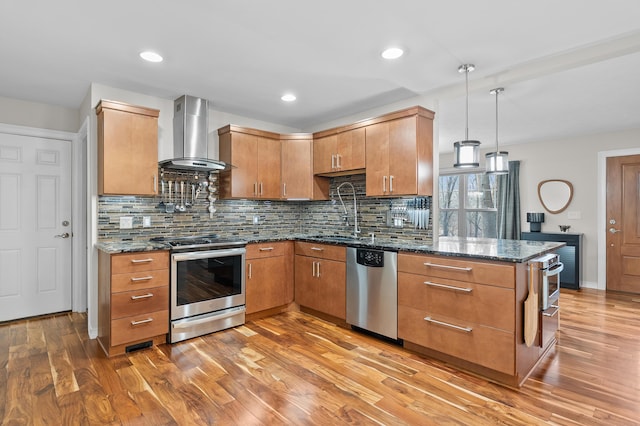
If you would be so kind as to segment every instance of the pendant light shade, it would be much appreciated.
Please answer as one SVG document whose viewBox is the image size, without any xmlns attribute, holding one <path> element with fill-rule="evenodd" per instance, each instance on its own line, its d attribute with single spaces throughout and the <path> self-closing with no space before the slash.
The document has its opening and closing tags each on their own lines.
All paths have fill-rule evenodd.
<svg viewBox="0 0 640 426">
<path fill-rule="evenodd" d="M 466 104 L 465 127 L 465 140 L 456 142 L 454 144 L 455 168 L 475 168 L 479 167 L 479 148 L 480 142 L 476 140 L 469 140 L 468 129 L 468 74 L 476 68 L 473 64 L 463 64 L 457 69 L 461 73 L 465 73 Z"/>
<path fill-rule="evenodd" d="M 495 174 L 506 174 L 509 172 L 508 157 L 508 152 L 499 150 L 498 135 L 498 97 L 500 93 L 504 91 L 504 88 L 495 88 L 490 91 L 491 94 L 495 94 L 496 100 L 496 151 L 487 153 L 485 157 L 486 173 Z"/>
</svg>

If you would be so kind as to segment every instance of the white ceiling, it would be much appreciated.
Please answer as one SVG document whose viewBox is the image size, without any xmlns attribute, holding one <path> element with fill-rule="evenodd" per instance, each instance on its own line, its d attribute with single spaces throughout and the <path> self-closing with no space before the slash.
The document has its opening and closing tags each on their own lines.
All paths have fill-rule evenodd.
<svg viewBox="0 0 640 426">
<path fill-rule="evenodd" d="M 495 99 L 488 91 L 497 86 L 506 87 L 500 98 L 500 139 L 502 145 L 640 127 L 640 86 L 636 72 L 640 67 L 640 3 L 636 0 L 539 0 L 531 3 L 509 0 L 397 0 L 393 1 L 337 0 L 310 1 L 290 0 L 116 0 L 106 1 L 68 0 L 1 0 L 0 5 L 0 96 L 78 108 L 92 82 L 169 99 L 185 94 L 208 98 L 216 109 L 306 130 L 337 118 L 414 97 L 436 101 L 441 151 L 451 150 L 452 141 L 464 139 L 464 75 L 456 71 L 461 63 L 474 63 L 477 70 L 470 74 L 469 139 L 480 139 L 486 149 L 495 142 Z M 378 54 L 391 44 L 403 47 L 406 55 L 394 62 L 385 62 Z M 143 63 L 137 55 L 147 49 L 158 51 L 166 60 L 160 64 Z M 284 92 L 295 92 L 299 100 L 288 105 L 279 100 Z"/>
</svg>

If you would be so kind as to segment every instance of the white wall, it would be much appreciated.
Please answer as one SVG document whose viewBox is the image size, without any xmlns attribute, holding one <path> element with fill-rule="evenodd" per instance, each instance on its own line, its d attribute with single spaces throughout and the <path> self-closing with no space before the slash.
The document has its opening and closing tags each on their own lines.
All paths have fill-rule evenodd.
<svg viewBox="0 0 640 426">
<path fill-rule="evenodd" d="M 74 133 L 78 131 L 82 123 L 78 110 L 59 106 L 33 102 L 4 97 L 0 97 L 0 122 L 7 124 L 17 125 L 42 129 L 49 129 L 70 132 Z"/>
<path fill-rule="evenodd" d="M 571 225 L 569 232 L 584 234 L 583 241 L 585 248 L 583 260 L 583 283 L 584 287 L 605 288 L 605 283 L 598 283 L 598 256 L 605 256 L 605 253 L 598 254 L 598 230 L 607 224 L 597 223 L 598 191 L 604 183 L 598 181 L 598 153 L 617 149 L 640 148 L 640 129 L 627 131 L 524 144 L 508 145 L 501 144 L 501 148 L 509 152 L 509 160 L 521 160 L 520 176 L 522 231 L 529 231 L 529 225 L 526 221 L 526 212 L 545 212 L 545 221 L 542 225 L 542 232 L 559 232 L 558 225 Z M 559 214 L 551 214 L 545 211 L 537 196 L 537 186 L 540 181 L 548 179 L 562 179 L 570 181 L 575 189 L 573 199 L 567 210 Z M 442 168 L 450 168 L 453 163 L 453 153 L 441 153 L 440 164 Z M 567 217 L 570 212 L 579 213 L 581 219 L 571 220 Z M 484 151 L 480 158 L 484 159 Z"/>
</svg>

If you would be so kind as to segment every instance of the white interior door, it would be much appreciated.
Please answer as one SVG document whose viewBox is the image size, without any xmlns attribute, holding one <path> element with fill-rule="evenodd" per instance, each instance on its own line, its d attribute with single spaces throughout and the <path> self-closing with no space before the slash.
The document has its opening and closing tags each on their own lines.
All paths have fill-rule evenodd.
<svg viewBox="0 0 640 426">
<path fill-rule="evenodd" d="M 37 315 L 63 311 L 71 309 L 71 250 L 72 246 L 71 207 L 71 142 L 37 137 L 0 133 L 0 321 L 4 321 Z"/>
</svg>

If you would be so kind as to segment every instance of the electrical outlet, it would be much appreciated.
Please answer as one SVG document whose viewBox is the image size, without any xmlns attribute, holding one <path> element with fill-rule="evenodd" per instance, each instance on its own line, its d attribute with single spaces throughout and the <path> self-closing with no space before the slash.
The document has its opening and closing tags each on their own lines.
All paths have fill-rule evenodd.
<svg viewBox="0 0 640 426">
<path fill-rule="evenodd" d="M 581 218 L 581 212 L 579 211 L 571 211 L 567 213 L 568 219 L 575 220 L 580 220 Z"/>
<path fill-rule="evenodd" d="M 132 229 L 133 227 L 133 217 L 120 217 L 120 221 L 119 225 L 120 229 Z"/>
<path fill-rule="evenodd" d="M 150 227 L 151 225 L 151 217 L 149 216 L 143 216 L 143 227 Z"/>
<path fill-rule="evenodd" d="M 253 223 L 254 225 L 258 225 L 260 222 L 260 217 L 256 215 L 257 216 L 253 216 Z"/>
</svg>

